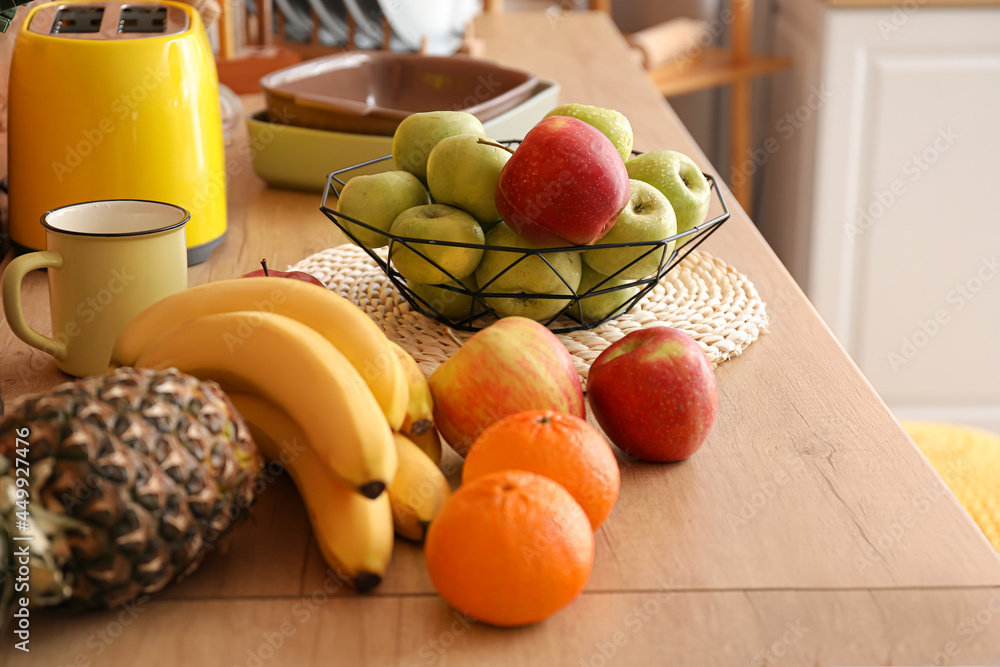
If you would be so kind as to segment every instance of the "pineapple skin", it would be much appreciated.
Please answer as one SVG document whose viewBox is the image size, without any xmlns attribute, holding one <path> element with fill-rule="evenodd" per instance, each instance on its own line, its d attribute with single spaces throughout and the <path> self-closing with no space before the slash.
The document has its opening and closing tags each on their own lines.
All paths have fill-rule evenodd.
<svg viewBox="0 0 1000 667">
<path fill-rule="evenodd" d="M 172 370 L 120 368 L 107 374 L 65 383 L 48 392 L 23 397 L 10 407 L 0 424 L 0 567 L 8 570 L 0 580 L 0 610 L 12 592 L 11 536 L 26 533 L 16 527 L 15 452 L 18 430 L 28 428 L 30 476 L 31 592 L 32 606 L 63 604 L 87 608 L 112 607 L 158 590 L 195 570 L 214 545 L 248 512 L 263 462 L 245 423 L 219 386 Z"/>
</svg>

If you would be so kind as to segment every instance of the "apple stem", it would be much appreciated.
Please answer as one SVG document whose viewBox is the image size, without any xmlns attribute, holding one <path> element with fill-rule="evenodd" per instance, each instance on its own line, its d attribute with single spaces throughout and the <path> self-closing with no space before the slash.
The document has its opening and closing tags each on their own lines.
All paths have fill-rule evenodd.
<svg viewBox="0 0 1000 667">
<path fill-rule="evenodd" d="M 460 340 L 456 335 L 454 331 L 451 327 L 445 326 L 443 333 L 448 336 L 460 347 L 463 345 L 463 341 Z"/>
<path fill-rule="evenodd" d="M 479 138 L 477 144 L 487 145 L 503 149 L 507 151 L 512 154 L 515 151 L 508 146 L 487 139 Z"/>
<path fill-rule="evenodd" d="M 265 277 L 269 277 L 269 273 L 265 258 L 261 260 L 261 265 L 263 269 L 264 275 Z"/>
</svg>

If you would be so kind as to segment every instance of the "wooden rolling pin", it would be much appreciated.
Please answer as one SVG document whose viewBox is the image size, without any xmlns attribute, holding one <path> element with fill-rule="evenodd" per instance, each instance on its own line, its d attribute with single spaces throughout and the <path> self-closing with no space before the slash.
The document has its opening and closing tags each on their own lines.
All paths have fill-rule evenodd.
<svg viewBox="0 0 1000 667">
<path fill-rule="evenodd" d="M 707 24 L 703 21 L 686 18 L 678 18 L 642 30 L 627 36 L 627 41 L 633 48 L 639 60 L 647 70 L 655 68 L 678 56 L 694 50 L 699 44 L 700 37 L 705 45 L 709 42 L 702 35 L 708 33 Z"/>
</svg>

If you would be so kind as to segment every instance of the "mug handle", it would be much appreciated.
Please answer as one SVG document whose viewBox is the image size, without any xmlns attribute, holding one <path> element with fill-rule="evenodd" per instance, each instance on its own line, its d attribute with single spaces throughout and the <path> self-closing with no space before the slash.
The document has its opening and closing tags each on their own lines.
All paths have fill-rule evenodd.
<svg viewBox="0 0 1000 667">
<path fill-rule="evenodd" d="M 24 276 L 32 271 L 44 268 L 58 269 L 63 266 L 63 258 L 56 251 L 40 251 L 23 255 L 12 260 L 3 273 L 2 282 L 3 310 L 7 321 L 13 333 L 26 344 L 49 354 L 59 361 L 65 360 L 67 356 L 67 349 L 65 344 L 41 334 L 32 328 L 25 320 L 21 304 L 21 287 Z"/>
</svg>

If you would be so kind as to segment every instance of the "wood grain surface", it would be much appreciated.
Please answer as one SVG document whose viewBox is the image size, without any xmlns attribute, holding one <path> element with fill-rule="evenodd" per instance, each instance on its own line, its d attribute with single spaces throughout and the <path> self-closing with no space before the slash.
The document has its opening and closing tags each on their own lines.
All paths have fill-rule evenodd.
<svg viewBox="0 0 1000 667">
<path fill-rule="evenodd" d="M 879 9 L 891 11 L 896 10 L 902 10 L 910 13 L 917 8 L 927 8 L 950 9 L 969 8 L 1000 7 L 1000 0 L 915 0 L 911 3 L 902 3 L 891 0 L 821 0 L 826 4 L 837 9 Z"/>
<path fill-rule="evenodd" d="M 1000 559 L 870 387 L 727 191 L 734 215 L 706 247 L 750 277 L 768 303 L 772 327 L 740 357 L 719 366 L 720 412 L 709 441 L 690 461 L 674 465 L 648 465 L 622 460 L 622 494 L 610 518 L 598 532 L 595 570 L 583 596 L 560 614 L 536 626 L 504 632 L 457 617 L 433 592 L 418 546 L 399 542 L 388 577 L 372 595 L 358 598 L 330 578 L 309 533 L 306 514 L 293 486 L 282 474 L 271 479 L 246 523 L 190 578 L 133 608 L 97 614 L 35 613 L 31 655 L 0 648 L 0 662 L 10 665 L 594 665 L 805 665 L 1000 664 Z M 639 151 L 670 147 L 688 153 L 705 169 L 714 172 L 672 111 L 628 54 L 624 40 L 601 13 L 525 14 L 486 15 L 475 26 L 491 58 L 561 82 L 562 100 L 615 107 L 631 118 Z M 245 142 L 230 149 L 230 235 L 208 263 L 190 269 L 191 284 L 236 276 L 251 269 L 264 256 L 278 268 L 343 240 L 318 210 L 318 195 L 268 189 L 250 170 Z M 65 380 L 46 357 L 18 342 L 5 326 L 0 330 L 0 385 L 7 401 Z M 25 294 L 31 322 L 47 320 L 44 275 L 31 275 Z"/>
</svg>

